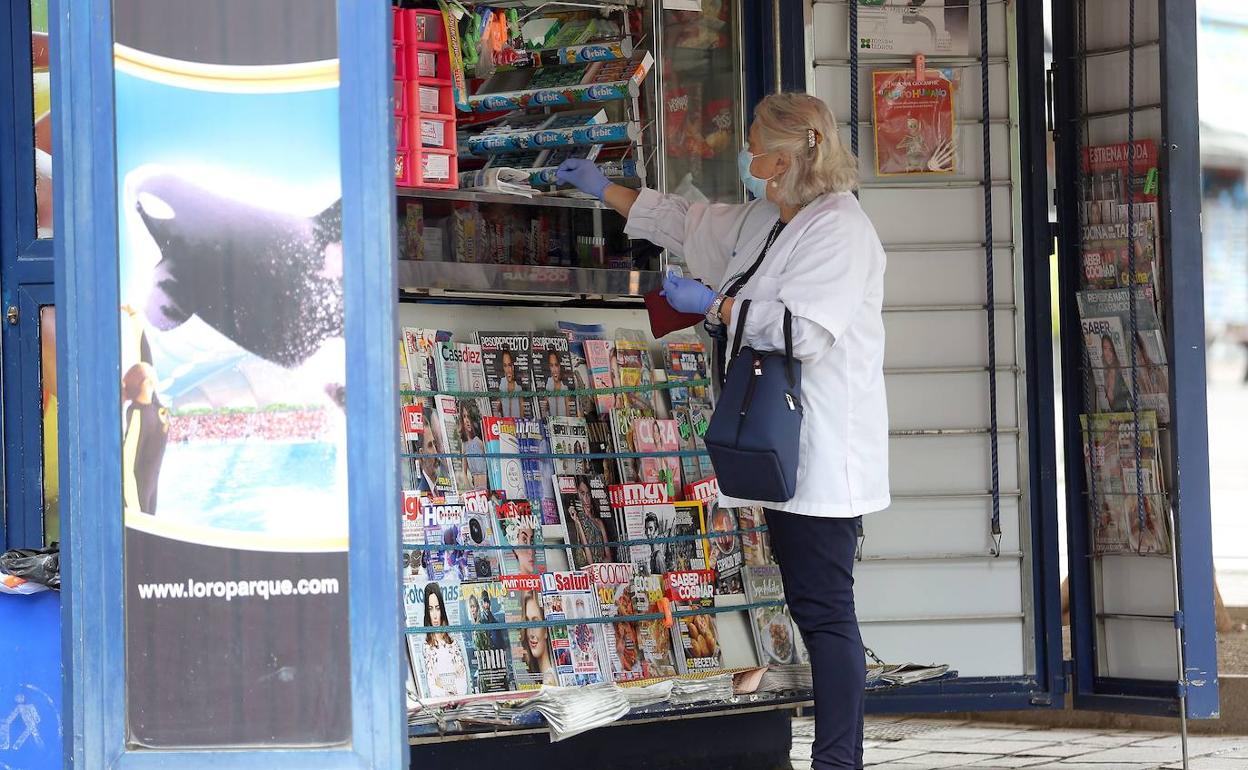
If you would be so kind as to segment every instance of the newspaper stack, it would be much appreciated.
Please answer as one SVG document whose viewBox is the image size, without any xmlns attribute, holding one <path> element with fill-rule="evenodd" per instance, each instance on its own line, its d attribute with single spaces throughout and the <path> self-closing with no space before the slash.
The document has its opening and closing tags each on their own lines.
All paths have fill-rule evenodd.
<svg viewBox="0 0 1248 770">
<path fill-rule="evenodd" d="M 525 703 L 518 711 L 522 714 L 536 712 L 541 714 L 550 726 L 552 742 L 556 742 L 595 728 L 607 725 L 624 717 L 632 709 L 621 688 L 609 683 L 578 687 L 558 687 L 546 686 L 534 697 Z"/>
<path fill-rule="evenodd" d="M 939 664 L 924 665 L 909 663 L 884 667 L 879 677 L 880 682 L 892 685 L 907 685 L 938 678 L 945 675 L 949 669 L 949 665 Z"/>
<path fill-rule="evenodd" d="M 673 705 L 682 705 L 729 700 L 734 697 L 734 679 L 731 673 L 696 679 L 674 679 L 671 695 L 669 699 Z"/>
<path fill-rule="evenodd" d="M 763 676 L 758 688 L 758 692 L 787 692 L 797 690 L 810 690 L 813 686 L 810 664 L 793 664 L 789 665 L 771 665 Z"/>
<path fill-rule="evenodd" d="M 673 680 L 664 680 L 645 686 L 636 686 L 621 688 L 624 695 L 628 700 L 631 708 L 638 709 L 666 702 L 670 699 L 673 688 Z"/>
</svg>

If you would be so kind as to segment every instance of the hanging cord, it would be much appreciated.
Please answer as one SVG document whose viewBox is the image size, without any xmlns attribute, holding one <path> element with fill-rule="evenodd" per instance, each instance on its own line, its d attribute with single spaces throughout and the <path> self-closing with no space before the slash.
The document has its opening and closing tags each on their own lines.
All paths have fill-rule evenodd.
<svg viewBox="0 0 1248 770">
<path fill-rule="evenodd" d="M 983 172 L 985 224 L 986 299 L 989 393 L 992 502 L 991 534 L 993 539 L 992 556 L 999 556 L 1001 552 L 1000 488 L 998 426 L 995 303 L 994 275 L 992 178 L 989 61 L 989 21 L 988 0 L 980 0 L 980 13 L 982 114 Z"/>
<path fill-rule="evenodd" d="M 851 135 L 851 149 L 856 161 L 859 154 L 859 71 L 858 49 L 859 45 L 858 32 L 858 0 L 848 0 L 849 48 L 850 127 Z M 855 189 L 855 196 L 859 192 Z"/>
<path fill-rule="evenodd" d="M 1136 343 L 1138 336 L 1135 237 L 1135 196 L 1132 182 L 1135 170 L 1135 95 L 1134 91 L 1136 42 L 1135 37 L 1135 0 L 1129 0 L 1128 93 L 1127 173 L 1124 178 L 1127 202 L 1128 292 L 1129 322 L 1130 332 L 1127 344 L 1130 358 L 1131 383 L 1130 394 L 1131 400 L 1137 512 L 1138 535 L 1137 540 L 1137 553 L 1143 553 L 1146 528 L 1146 513 L 1143 485 L 1142 450 L 1140 438 L 1140 412 L 1138 382 L 1138 365 Z"/>
</svg>

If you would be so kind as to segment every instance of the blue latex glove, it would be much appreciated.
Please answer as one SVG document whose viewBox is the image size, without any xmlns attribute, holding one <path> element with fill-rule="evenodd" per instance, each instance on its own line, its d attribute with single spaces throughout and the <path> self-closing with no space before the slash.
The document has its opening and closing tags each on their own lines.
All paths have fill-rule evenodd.
<svg viewBox="0 0 1248 770">
<path fill-rule="evenodd" d="M 604 190 L 610 183 L 607 178 L 591 160 L 571 158 L 562 162 L 557 169 L 556 178 L 559 183 L 572 185 L 583 192 L 602 200 Z"/>
<path fill-rule="evenodd" d="M 696 280 L 682 277 L 669 273 L 664 280 L 663 287 L 660 293 L 672 308 L 680 312 L 703 315 L 707 312 L 716 296 L 716 292 L 707 286 Z"/>
</svg>

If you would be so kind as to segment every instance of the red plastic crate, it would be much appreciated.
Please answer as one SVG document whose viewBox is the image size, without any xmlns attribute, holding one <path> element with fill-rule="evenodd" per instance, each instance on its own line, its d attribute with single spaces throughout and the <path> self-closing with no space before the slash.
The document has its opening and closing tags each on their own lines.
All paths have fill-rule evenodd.
<svg viewBox="0 0 1248 770">
<path fill-rule="evenodd" d="M 396 179 L 399 185 L 449 189 L 458 187 L 458 174 L 455 108 L 451 80 L 451 63 L 443 18 L 440 11 L 424 9 L 401 9 L 395 16 L 396 34 L 403 42 L 402 49 L 396 49 L 396 79 L 402 70 L 402 98 L 396 96 L 396 115 L 402 115 L 402 126 L 396 121 L 396 131 L 403 133 L 398 145 L 406 149 L 396 156 Z M 406 58 L 401 66 L 397 60 L 400 56 Z"/>
<path fill-rule="evenodd" d="M 394 76 L 394 80 L 408 80 L 408 63 L 407 46 L 397 42 L 393 44 Z"/>
</svg>

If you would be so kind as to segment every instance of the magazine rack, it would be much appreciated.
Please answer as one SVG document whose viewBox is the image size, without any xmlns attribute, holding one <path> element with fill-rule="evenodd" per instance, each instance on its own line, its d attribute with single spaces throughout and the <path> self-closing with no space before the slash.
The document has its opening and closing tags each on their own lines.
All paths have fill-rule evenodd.
<svg viewBox="0 0 1248 770">
<path fill-rule="evenodd" d="M 1081 1 L 1055 8 L 1054 24 L 1058 158 L 1061 286 L 1065 414 L 1064 429 L 1068 489 L 1071 619 L 1075 705 L 1088 708 L 1123 707 L 1199 718 L 1217 715 L 1210 536 L 1199 213 L 1200 193 L 1194 94 L 1175 92 L 1174 85 L 1194 77 L 1195 19 L 1177 3 L 1132 1 L 1105 6 Z M 1099 282 L 1117 272 L 1115 289 L 1097 292 Z M 1105 264 L 1117 256 L 1117 270 Z M 1109 198 L 1113 204 L 1087 203 Z"/>
</svg>

